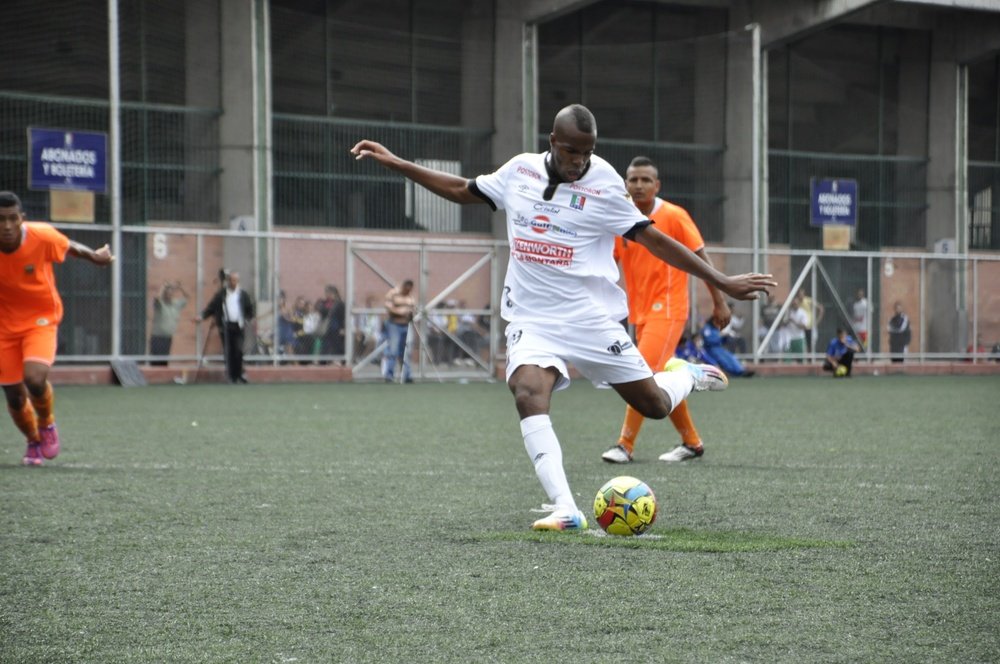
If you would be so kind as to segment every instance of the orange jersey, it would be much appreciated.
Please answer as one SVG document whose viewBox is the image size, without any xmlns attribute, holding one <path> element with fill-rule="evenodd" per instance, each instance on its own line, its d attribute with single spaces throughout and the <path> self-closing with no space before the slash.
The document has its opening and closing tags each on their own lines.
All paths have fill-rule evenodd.
<svg viewBox="0 0 1000 664">
<path fill-rule="evenodd" d="M 618 237 L 616 241 L 615 256 L 622 268 L 629 305 L 629 321 L 640 326 L 648 319 L 687 320 L 689 312 L 688 273 L 663 262 L 638 243 Z M 693 251 L 698 251 L 704 247 L 704 241 L 698 229 L 688 213 L 681 207 L 657 198 L 652 212 L 649 217 L 657 229 Z"/>
<path fill-rule="evenodd" d="M 41 326 L 56 325 L 62 320 L 63 306 L 56 285 L 52 263 L 64 261 L 69 248 L 69 239 L 49 224 L 36 222 L 26 222 L 22 225 L 23 239 L 18 249 L 9 254 L 0 252 L 0 335 L 19 335 Z"/>
</svg>

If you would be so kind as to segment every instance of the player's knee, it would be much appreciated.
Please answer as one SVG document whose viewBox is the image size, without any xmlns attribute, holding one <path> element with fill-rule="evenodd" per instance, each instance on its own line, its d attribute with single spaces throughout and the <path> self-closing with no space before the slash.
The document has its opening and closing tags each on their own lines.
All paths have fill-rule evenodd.
<svg viewBox="0 0 1000 664">
<path fill-rule="evenodd" d="M 667 396 L 659 389 L 643 393 L 639 399 L 630 399 L 630 405 L 646 418 L 659 420 L 667 417 L 671 410 L 671 405 Z"/>
<path fill-rule="evenodd" d="M 28 391 L 33 395 L 40 396 L 45 392 L 47 376 L 43 373 L 39 372 L 30 372 L 26 371 L 24 375 L 23 382 Z"/>
<path fill-rule="evenodd" d="M 648 405 L 646 411 L 640 410 L 640 411 L 646 418 L 658 420 L 666 418 L 669 414 L 671 410 L 670 405 L 665 397 L 664 398 L 651 401 Z"/>
<path fill-rule="evenodd" d="M 521 418 L 527 417 L 548 412 L 548 405 L 546 396 L 540 391 L 533 389 L 529 386 L 522 384 L 517 385 L 510 385 L 510 389 L 514 398 L 516 408 Z"/>
</svg>

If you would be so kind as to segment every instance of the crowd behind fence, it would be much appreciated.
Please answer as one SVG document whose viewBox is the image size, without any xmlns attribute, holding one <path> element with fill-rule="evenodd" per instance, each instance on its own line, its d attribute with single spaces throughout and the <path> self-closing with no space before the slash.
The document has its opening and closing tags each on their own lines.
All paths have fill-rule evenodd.
<svg viewBox="0 0 1000 664">
<path fill-rule="evenodd" d="M 380 345 L 378 330 L 386 290 L 405 279 L 414 279 L 419 303 L 411 350 L 420 377 L 452 375 L 492 376 L 495 363 L 503 357 L 503 322 L 499 317 L 499 297 L 508 255 L 507 243 L 484 236 L 374 235 L 298 232 L 240 232 L 167 226 L 125 228 L 117 252 L 121 265 L 121 283 L 115 286 L 112 273 L 69 261 L 57 268 L 66 311 L 59 338 L 61 363 L 95 363 L 122 358 L 144 363 L 164 360 L 149 353 L 154 300 L 167 284 L 181 287 L 186 302 L 166 360 L 175 365 L 221 360 L 221 346 L 208 324 L 193 321 L 219 287 L 220 269 L 239 270 L 243 285 L 256 299 L 259 311 L 247 347 L 247 361 L 265 364 L 345 364 L 353 367 L 357 375 L 377 377 Z M 780 282 L 770 309 L 765 301 L 734 303 L 743 325 L 743 358 L 759 362 L 817 362 L 838 326 L 865 338 L 863 358 L 873 361 L 994 360 L 1000 337 L 1000 296 L 992 285 L 1000 282 L 1000 256 L 893 252 L 825 252 L 770 248 L 756 257 L 761 270 L 773 273 Z M 287 308 L 299 300 L 316 305 L 330 287 L 335 288 L 344 304 L 341 344 L 281 343 L 282 297 Z M 771 315 L 801 289 L 821 308 L 805 355 L 791 355 L 773 339 L 780 339 L 782 320 Z M 904 354 L 891 352 L 887 327 L 897 302 L 909 317 L 912 337 Z M 723 271 L 737 272 L 754 260 L 749 250 L 708 246 L 716 264 Z M 110 228 L 60 224 L 61 229 L 75 239 L 96 247 L 111 239 Z M 712 309 L 706 289 L 694 279 L 690 330 L 697 330 Z M 855 317 L 859 291 L 865 297 L 862 322 Z M 113 350 L 114 325 L 120 332 L 120 350 Z M 113 297 L 120 297 L 119 320 L 114 320 Z"/>
</svg>

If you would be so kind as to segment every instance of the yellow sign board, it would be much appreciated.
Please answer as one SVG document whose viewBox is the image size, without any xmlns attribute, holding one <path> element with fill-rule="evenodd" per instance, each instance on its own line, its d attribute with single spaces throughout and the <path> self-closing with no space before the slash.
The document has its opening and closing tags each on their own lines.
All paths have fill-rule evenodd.
<svg viewBox="0 0 1000 664">
<path fill-rule="evenodd" d="M 852 227 L 848 225 L 836 224 L 825 224 L 823 227 L 823 250 L 850 250 L 851 233 Z"/>
<path fill-rule="evenodd" d="M 95 194 L 90 191 L 64 190 L 53 189 L 50 192 L 50 220 L 60 222 L 72 222 L 93 223 L 95 219 Z"/>
</svg>

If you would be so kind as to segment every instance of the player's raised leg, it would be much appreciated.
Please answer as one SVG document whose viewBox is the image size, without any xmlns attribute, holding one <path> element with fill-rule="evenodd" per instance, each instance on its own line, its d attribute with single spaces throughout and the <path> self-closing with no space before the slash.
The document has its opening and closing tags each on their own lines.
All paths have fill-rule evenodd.
<svg viewBox="0 0 1000 664">
<path fill-rule="evenodd" d="M 655 318 L 636 326 L 637 348 L 650 367 L 663 367 L 672 357 L 686 326 L 686 320 L 679 320 Z M 617 444 L 602 454 L 602 459 L 610 463 L 629 463 L 633 458 L 635 443 L 644 421 L 643 415 L 630 406 L 626 406 L 626 412 Z M 669 416 L 674 427 L 681 436 L 681 447 L 703 450 L 701 438 L 691 418 L 686 400 L 674 406 Z"/>
</svg>

